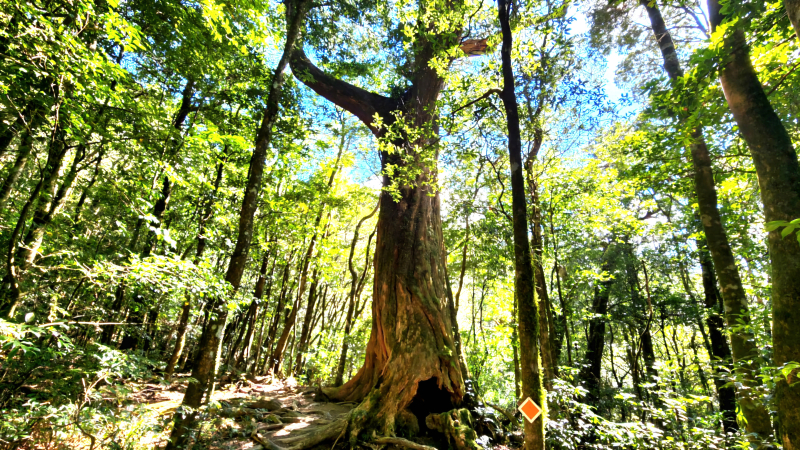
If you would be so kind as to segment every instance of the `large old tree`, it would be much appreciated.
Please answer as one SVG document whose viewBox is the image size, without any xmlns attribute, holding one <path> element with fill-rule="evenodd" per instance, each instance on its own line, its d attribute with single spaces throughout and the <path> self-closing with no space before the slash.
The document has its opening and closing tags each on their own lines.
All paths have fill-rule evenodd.
<svg viewBox="0 0 800 450">
<path fill-rule="evenodd" d="M 446 255 L 443 244 L 436 161 L 438 156 L 437 100 L 444 85 L 443 71 L 453 58 L 462 54 L 459 50 L 462 18 L 460 2 L 432 2 L 417 3 L 417 26 L 399 71 L 403 75 L 400 87 L 394 85 L 391 96 L 371 92 L 328 74 L 309 60 L 301 46 L 296 47 L 290 63 L 293 72 L 299 80 L 318 94 L 359 118 L 379 140 L 384 190 L 381 195 L 378 223 L 372 310 L 372 328 L 363 366 L 353 378 L 340 387 L 325 389 L 324 394 L 334 400 L 363 402 L 350 418 L 349 439 L 354 440 L 365 430 L 374 430 L 386 436 L 399 435 L 414 422 L 423 428 L 428 414 L 445 412 L 461 404 L 464 396 L 464 383 L 453 339 L 452 306 L 446 294 Z"/>
</svg>

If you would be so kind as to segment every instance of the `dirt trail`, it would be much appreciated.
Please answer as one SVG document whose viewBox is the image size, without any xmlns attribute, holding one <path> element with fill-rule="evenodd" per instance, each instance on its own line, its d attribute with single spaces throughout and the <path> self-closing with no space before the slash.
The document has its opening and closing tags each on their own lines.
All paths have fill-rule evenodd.
<svg viewBox="0 0 800 450">
<path fill-rule="evenodd" d="M 348 414 L 355 404 L 349 403 L 324 403 L 312 401 L 314 388 L 297 385 L 291 381 L 270 380 L 265 376 L 254 381 L 240 381 L 222 386 L 214 391 L 213 400 L 220 405 L 203 421 L 195 449 L 220 450 L 261 450 L 263 447 L 250 438 L 255 430 L 263 438 L 277 439 L 304 434 L 325 425 Z M 129 397 L 135 403 L 147 405 L 147 409 L 165 418 L 170 416 L 181 403 L 187 383 L 179 379 L 170 386 L 144 383 L 143 388 Z M 166 432 L 152 438 L 148 444 L 157 449 L 165 447 L 168 436 Z M 331 448 L 330 444 L 319 447 Z"/>
</svg>

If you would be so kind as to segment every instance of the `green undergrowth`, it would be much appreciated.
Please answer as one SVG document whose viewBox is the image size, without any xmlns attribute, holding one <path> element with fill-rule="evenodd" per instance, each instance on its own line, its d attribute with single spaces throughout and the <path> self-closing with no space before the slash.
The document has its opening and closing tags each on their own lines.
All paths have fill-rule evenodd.
<svg viewBox="0 0 800 450">
<path fill-rule="evenodd" d="M 61 324 L 41 327 L 0 321 L 0 441 L 0 448 L 9 449 L 45 447 L 59 449 L 74 448 L 135 449 L 152 447 L 151 440 L 163 431 L 165 423 L 160 410 L 132 401 L 131 394 L 142 388 L 135 381 L 152 378 L 152 362 L 133 354 L 126 354 L 99 344 L 78 345 L 74 342 L 80 339 L 80 329 Z"/>
</svg>

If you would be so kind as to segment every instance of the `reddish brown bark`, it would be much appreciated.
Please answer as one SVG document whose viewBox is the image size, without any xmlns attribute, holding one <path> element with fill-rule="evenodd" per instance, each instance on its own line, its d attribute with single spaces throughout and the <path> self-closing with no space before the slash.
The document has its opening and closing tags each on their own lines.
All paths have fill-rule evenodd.
<svg viewBox="0 0 800 450">
<path fill-rule="evenodd" d="M 395 112 L 402 112 L 409 125 L 424 132 L 412 142 L 400 140 L 394 142 L 397 152 L 381 154 L 383 168 L 390 164 L 403 168 L 412 163 L 419 172 L 411 184 L 398 186 L 398 202 L 387 191 L 381 194 L 373 288 L 372 319 L 373 326 L 367 346 L 364 365 L 352 379 L 340 387 L 324 390 L 329 397 L 339 400 L 363 401 L 351 422 L 350 437 L 354 444 L 364 429 L 375 429 L 385 435 L 393 435 L 396 428 L 395 419 L 406 410 L 416 414 L 422 424 L 427 413 L 445 411 L 461 401 L 463 394 L 463 381 L 453 342 L 451 316 L 445 291 L 445 264 L 438 193 L 431 190 L 436 183 L 436 167 L 424 165 L 417 154 L 410 163 L 404 157 L 422 151 L 437 155 L 436 101 L 443 86 L 443 79 L 429 63 L 435 55 L 434 44 L 421 35 L 417 39 L 411 73 L 412 87 L 398 98 L 389 98 L 363 90 L 327 75 L 312 64 L 298 47 L 292 61 L 293 72 L 311 89 L 357 116 L 380 138 L 384 131 L 373 123 L 376 113 L 386 125 L 395 122 Z M 384 175 L 383 186 L 392 186 L 393 180 Z M 440 41 L 453 37 L 438 36 Z"/>
</svg>

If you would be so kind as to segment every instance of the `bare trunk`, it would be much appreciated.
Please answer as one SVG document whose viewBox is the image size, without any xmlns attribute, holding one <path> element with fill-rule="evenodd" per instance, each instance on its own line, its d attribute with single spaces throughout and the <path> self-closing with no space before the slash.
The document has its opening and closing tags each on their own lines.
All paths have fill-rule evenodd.
<svg viewBox="0 0 800 450">
<path fill-rule="evenodd" d="M 308 341 L 311 331 L 311 326 L 315 310 L 316 303 L 320 294 L 318 291 L 318 268 L 316 268 L 312 277 L 312 283 L 309 292 L 309 296 L 300 336 L 297 340 L 294 368 L 292 372 L 297 375 L 301 372 L 307 348 Z M 322 291 L 322 286 L 319 286 L 319 291 Z"/>
<path fill-rule="evenodd" d="M 358 222 L 355 228 L 353 238 L 351 242 L 350 251 L 348 261 L 348 266 L 351 276 L 351 283 L 348 298 L 348 308 L 345 320 L 343 339 L 339 360 L 336 371 L 334 386 L 341 386 L 343 382 L 344 371 L 346 363 L 349 344 L 348 339 L 352 330 L 352 325 L 356 302 L 356 296 L 358 276 L 353 263 L 353 259 L 361 225 L 378 211 L 379 202 L 372 211 Z M 367 254 L 369 251 L 369 245 L 368 243 Z"/>
<path fill-rule="evenodd" d="M 255 354 L 249 359 L 247 372 L 252 374 L 256 371 L 263 350 L 264 340 L 264 330 L 267 321 L 266 304 L 263 311 L 258 341 Z M 273 276 L 276 265 L 275 259 L 273 259 L 269 275 L 267 276 L 268 282 L 265 294 L 264 292 L 264 281 L 262 280 L 265 274 L 260 274 L 259 281 L 256 286 L 255 296 L 260 301 L 268 302 L 269 300 L 273 284 Z"/>
<path fill-rule="evenodd" d="M 23 132 L 20 138 L 15 161 L 2 185 L 0 188 L 0 213 L 5 209 L 5 205 L 9 198 L 13 187 L 19 179 L 27 163 L 33 148 L 34 142 L 33 134 L 41 125 L 42 121 L 42 117 L 37 114 L 33 118 L 30 124 Z"/>
<path fill-rule="evenodd" d="M 287 24 L 286 41 L 283 54 L 274 72 L 261 125 L 257 133 L 254 152 L 251 161 L 242 206 L 240 210 L 237 241 L 229 262 L 226 279 L 235 291 L 239 288 L 246 264 L 253 231 L 253 221 L 258 204 L 267 151 L 271 142 L 273 126 L 278 116 L 280 98 L 284 81 L 283 73 L 295 43 L 299 36 L 300 25 L 305 15 L 306 2 L 300 1 L 297 9 Z M 195 426 L 199 408 L 203 403 L 204 397 L 210 396 L 216 372 L 220 342 L 227 318 L 226 298 L 212 299 L 209 319 L 201 334 L 198 359 L 192 372 L 192 378 L 196 380 L 188 385 L 182 404 L 192 410 L 174 414 L 174 426 L 165 450 L 175 450 L 185 448 L 191 431 Z"/>
<path fill-rule="evenodd" d="M 784 4 L 789 18 L 791 22 L 797 36 L 800 41 L 800 0 L 784 0 Z"/>
<path fill-rule="evenodd" d="M 579 375 L 587 390 L 587 404 L 597 407 L 599 402 L 600 394 L 601 371 L 605 342 L 606 327 L 610 289 L 614 280 L 611 275 L 613 254 L 615 250 L 613 244 L 608 244 L 602 253 L 601 274 L 609 277 L 595 281 L 595 289 L 592 304 L 592 316 L 589 322 L 589 333 L 585 357 L 586 361 Z"/>
<path fill-rule="evenodd" d="M 553 388 L 552 380 L 557 376 L 557 365 L 552 343 L 553 331 L 549 319 L 550 303 L 543 263 L 543 243 L 540 205 L 538 191 L 538 184 L 533 177 L 531 164 L 533 160 L 529 159 L 526 169 L 531 200 L 531 212 L 530 219 L 532 255 L 535 285 L 539 307 L 540 351 L 544 373 L 544 387 L 550 392 Z"/>
<path fill-rule="evenodd" d="M 538 353 L 540 338 L 539 308 L 536 300 L 534 274 L 528 235 L 527 209 L 521 151 L 520 127 L 513 69 L 511 58 L 513 38 L 509 20 L 510 6 L 505 0 L 498 0 L 498 13 L 503 39 L 501 54 L 503 79 L 504 83 L 501 95 L 506 113 L 511 180 L 515 270 L 515 294 L 517 301 L 519 335 L 520 341 L 522 397 L 529 397 L 546 411 L 546 399 L 542 385 L 542 375 L 540 371 Z M 545 446 L 545 412 L 532 422 L 524 420 L 525 439 L 523 449 L 528 450 L 543 450 Z"/>
<path fill-rule="evenodd" d="M 701 128 L 697 127 L 692 133 L 692 142 L 689 147 L 695 172 L 694 182 L 701 219 L 717 276 L 720 282 L 726 320 L 731 333 L 732 353 L 737 372 L 743 377 L 744 385 L 737 393 L 742 412 L 747 421 L 746 426 L 748 433 L 754 433 L 762 440 L 771 439 L 772 429 L 769 414 L 758 397 L 758 352 L 754 335 L 740 324 L 749 324 L 750 318 L 747 305 L 746 295 L 732 250 L 720 216 L 711 159 Z M 650 18 L 651 26 L 663 57 L 665 69 L 672 80 L 678 80 L 683 74 L 672 38 L 656 5 L 642 0 Z M 712 331 L 721 324 L 712 315 L 708 320 Z M 682 122 L 686 122 L 692 112 L 688 111 L 679 117 Z M 746 47 L 743 54 L 749 64 Z M 794 159 L 797 168 L 796 155 Z"/>
<path fill-rule="evenodd" d="M 173 352 L 167 364 L 165 372 L 165 379 L 170 380 L 174 372 L 175 367 L 185 347 L 186 335 L 191 309 L 191 304 L 190 297 L 187 293 L 182 309 L 177 331 L 176 342 Z"/>
<path fill-rule="evenodd" d="M 277 374 L 280 370 L 284 355 L 284 351 L 290 334 L 294 326 L 301 300 L 305 292 L 305 286 L 307 282 L 307 277 L 309 265 L 313 258 L 316 241 L 319 233 L 315 231 L 305 255 L 302 261 L 299 285 L 297 296 L 293 306 L 291 310 L 284 320 L 284 327 L 281 334 L 276 343 L 271 356 L 270 363 L 271 372 Z M 315 229 L 318 229 L 323 213 L 321 209 L 316 221 Z"/>
<path fill-rule="evenodd" d="M 727 56 L 720 74 L 721 84 L 730 109 L 744 139 L 748 145 L 756 168 L 766 221 L 789 221 L 800 218 L 800 166 L 789 135 L 769 102 L 751 62 L 745 35 L 740 24 L 729 31 L 723 40 L 723 48 Z M 775 366 L 782 367 L 787 363 L 800 361 L 800 330 L 796 325 L 800 320 L 800 245 L 794 233 L 783 240 L 781 229 L 769 232 L 768 243 L 771 261 L 773 318 L 773 353 Z M 780 440 L 786 450 L 800 449 L 800 383 L 797 383 L 799 369 L 794 369 L 784 378 L 777 380 L 776 392 Z M 708 0 L 708 7 L 713 31 L 723 21 L 718 0 Z"/>
<path fill-rule="evenodd" d="M 76 225 L 81 219 L 82 211 L 90 192 L 97 180 L 100 172 L 102 162 L 105 155 L 105 147 L 99 153 L 95 161 L 95 167 L 92 176 L 84 188 L 78 201 L 75 207 L 75 210 L 73 218 L 73 225 Z"/>
<path fill-rule="evenodd" d="M 710 354 L 714 360 L 713 364 L 716 375 L 714 382 L 718 393 L 720 410 L 723 415 L 723 427 L 726 432 L 736 432 L 739 428 L 736 418 L 736 396 L 735 389 L 731 386 L 726 386 L 726 381 L 722 379 L 723 373 L 729 373 L 732 368 L 731 361 L 731 351 L 726 338 L 724 322 L 720 315 L 723 305 L 717 291 L 716 279 L 711 258 L 704 242 L 698 239 L 697 246 L 699 250 L 699 255 L 704 292 L 704 306 L 708 314 L 706 321 L 709 328 Z"/>
<path fill-rule="evenodd" d="M 259 276 L 256 283 L 254 294 L 254 299 L 251 303 L 250 307 L 253 311 L 252 316 L 248 322 L 244 342 L 245 343 L 240 355 L 236 360 L 235 367 L 240 367 L 245 358 L 250 359 L 250 355 L 255 328 L 258 316 L 266 282 L 266 271 L 271 252 L 267 251 L 264 255 L 259 270 Z"/>
<path fill-rule="evenodd" d="M 192 306 L 191 296 L 187 293 L 186 298 L 183 304 L 176 337 L 176 344 L 167 366 L 165 373 L 167 379 L 170 379 L 174 371 L 175 366 L 179 360 L 185 346 L 186 333 L 188 329 L 188 321 Z M 212 206 L 220 187 L 222 179 L 224 164 L 219 162 L 216 169 L 216 175 L 214 183 L 214 187 L 211 197 L 207 200 L 205 208 L 200 219 L 198 230 L 198 242 L 195 254 L 194 264 L 198 264 L 204 253 L 206 247 L 205 226 L 206 222 L 210 219 L 213 211 Z"/>
<path fill-rule="evenodd" d="M 281 289 L 269 329 L 267 342 L 269 343 L 269 347 L 265 361 L 265 366 L 271 366 L 271 350 L 274 345 L 284 306 L 287 297 L 291 296 L 288 279 L 291 267 L 291 262 L 294 255 L 294 249 L 288 259 L 285 265 L 282 278 Z"/>
</svg>

